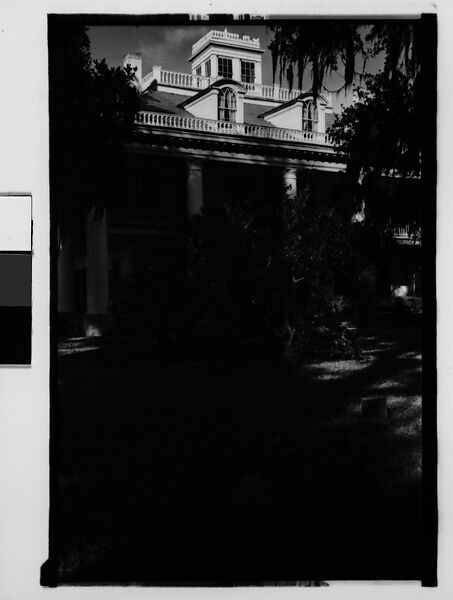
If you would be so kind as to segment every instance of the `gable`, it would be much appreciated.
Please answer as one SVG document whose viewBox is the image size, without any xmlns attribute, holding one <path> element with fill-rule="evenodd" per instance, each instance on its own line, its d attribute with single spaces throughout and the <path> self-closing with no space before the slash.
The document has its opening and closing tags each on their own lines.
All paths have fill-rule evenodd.
<svg viewBox="0 0 453 600">
<path fill-rule="evenodd" d="M 302 102 L 298 101 L 289 103 L 262 115 L 263 120 L 277 127 L 293 129 L 301 129 L 302 125 Z"/>
<path fill-rule="evenodd" d="M 196 95 L 186 99 L 179 105 L 194 116 L 201 118 L 214 120 L 218 120 L 219 104 L 219 92 L 225 88 L 229 88 L 233 90 L 236 96 L 237 109 L 236 114 L 236 123 L 244 123 L 244 102 L 245 90 L 241 84 L 236 81 L 228 79 L 222 79 L 215 82 L 210 86 Z"/>
<path fill-rule="evenodd" d="M 302 130 L 303 124 L 303 112 L 306 102 L 313 101 L 313 94 L 307 92 L 301 94 L 296 98 L 261 114 L 261 117 L 267 122 L 277 127 L 292 129 L 297 130 Z M 317 102 L 317 114 L 316 131 L 321 132 L 325 132 L 326 128 L 325 116 L 331 112 L 326 99 L 319 95 Z"/>
</svg>

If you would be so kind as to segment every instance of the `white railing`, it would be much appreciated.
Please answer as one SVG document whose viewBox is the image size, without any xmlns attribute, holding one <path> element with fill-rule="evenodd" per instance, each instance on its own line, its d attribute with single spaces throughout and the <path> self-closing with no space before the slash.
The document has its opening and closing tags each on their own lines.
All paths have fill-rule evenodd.
<svg viewBox="0 0 453 600">
<path fill-rule="evenodd" d="M 417 229 L 416 231 L 411 230 L 409 226 L 405 226 L 401 227 L 397 227 L 393 228 L 393 236 L 396 240 L 412 242 L 415 244 L 419 244 L 421 241 L 421 229 Z"/>
<path fill-rule="evenodd" d="M 165 70 L 159 67 L 144 77 L 141 83 L 141 89 L 146 89 L 155 78 L 158 84 L 191 89 L 196 90 L 204 90 L 221 77 L 208 77 L 204 76 Z M 277 86 L 266 85 L 255 83 L 248 83 L 240 82 L 246 91 L 246 97 L 259 98 L 284 102 L 291 100 L 299 96 L 302 91 L 295 89 L 291 90 Z"/>
<path fill-rule="evenodd" d="M 162 70 L 160 84 L 195 89 L 201 90 L 210 86 L 216 79 L 216 78 L 176 72 L 170 71 Z"/>
<path fill-rule="evenodd" d="M 247 97 L 256 97 L 268 99 L 274 100 L 274 88 L 273 86 L 251 83 L 242 83 L 243 87 L 245 88 Z"/>
<path fill-rule="evenodd" d="M 278 99 L 285 102 L 293 99 L 300 95 L 302 93 L 301 91 L 296 89 L 290 90 L 286 88 L 278 88 L 279 90 L 279 95 Z"/>
<path fill-rule="evenodd" d="M 251 137 L 255 137 L 290 142 L 308 143 L 331 146 L 332 142 L 328 134 L 310 131 L 303 131 L 291 129 L 244 124 L 191 117 L 150 112 L 151 111 L 141 111 L 136 115 L 135 122 L 136 124 L 154 127 L 161 127 L 222 134 L 237 135 Z"/>
<path fill-rule="evenodd" d="M 251 83 L 242 83 L 242 84 L 246 90 L 246 97 L 255 97 L 286 102 L 298 97 L 302 92 L 297 89 L 290 90 L 286 88 L 281 88 L 278 86 L 274 86 Z"/>
<path fill-rule="evenodd" d="M 224 31 L 212 30 L 205 35 L 192 46 L 192 54 L 194 54 L 210 40 L 227 40 L 239 45 L 246 47 L 260 48 L 260 43 L 259 38 L 251 38 L 245 34 L 242 38 L 239 34 L 229 32 L 225 29 Z"/>
</svg>

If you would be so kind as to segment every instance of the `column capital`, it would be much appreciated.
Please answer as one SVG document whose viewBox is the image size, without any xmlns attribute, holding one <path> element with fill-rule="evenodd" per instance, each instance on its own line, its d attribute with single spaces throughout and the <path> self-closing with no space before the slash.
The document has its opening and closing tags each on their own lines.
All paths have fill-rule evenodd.
<svg viewBox="0 0 453 600">
<path fill-rule="evenodd" d="M 188 158 L 187 161 L 187 168 L 192 171 L 194 170 L 198 171 L 202 171 L 203 167 L 203 162 L 201 159 L 195 158 Z"/>
<path fill-rule="evenodd" d="M 286 178 L 296 178 L 297 176 L 297 168 L 291 167 L 287 168 L 284 168 L 283 170 L 285 179 Z"/>
<path fill-rule="evenodd" d="M 283 168 L 283 181 L 284 193 L 289 197 L 297 197 L 297 168 Z"/>
</svg>

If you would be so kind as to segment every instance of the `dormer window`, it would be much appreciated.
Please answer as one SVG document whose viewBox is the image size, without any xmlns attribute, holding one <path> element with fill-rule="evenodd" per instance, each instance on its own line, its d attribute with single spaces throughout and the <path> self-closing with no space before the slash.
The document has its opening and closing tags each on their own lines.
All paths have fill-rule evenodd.
<svg viewBox="0 0 453 600">
<path fill-rule="evenodd" d="M 193 96 L 187 98 L 177 106 L 185 109 L 194 116 L 204 119 L 216 120 L 221 121 L 225 124 L 230 123 L 244 123 L 244 104 L 245 88 L 238 82 L 227 83 L 224 78 L 216 81 Z M 229 126 L 222 129 L 231 129 Z"/>
<path fill-rule="evenodd" d="M 318 112 L 315 104 L 313 100 L 309 100 L 304 102 L 303 106 L 302 123 L 302 127 L 303 131 L 317 131 L 318 121 Z"/>
<path fill-rule="evenodd" d="M 237 102 L 236 95 L 231 88 L 224 88 L 219 91 L 219 120 L 221 121 L 236 122 Z"/>
<path fill-rule="evenodd" d="M 232 63 L 232 59 L 228 58 L 220 57 L 218 57 L 218 73 L 219 77 L 224 78 L 232 79 L 233 72 Z"/>
<path fill-rule="evenodd" d="M 241 81 L 247 83 L 255 83 L 255 62 L 241 60 Z"/>
</svg>

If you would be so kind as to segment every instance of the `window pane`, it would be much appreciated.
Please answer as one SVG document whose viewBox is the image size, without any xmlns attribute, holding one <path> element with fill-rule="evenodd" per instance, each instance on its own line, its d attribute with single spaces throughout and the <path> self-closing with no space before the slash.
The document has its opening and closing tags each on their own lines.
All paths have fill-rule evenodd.
<svg viewBox="0 0 453 600">
<path fill-rule="evenodd" d="M 248 83 L 255 83 L 255 63 L 248 61 L 241 61 L 241 81 Z"/>
<path fill-rule="evenodd" d="M 236 121 L 236 116 L 237 103 L 236 96 L 233 90 L 228 88 L 220 89 L 219 96 L 219 120 L 232 122 Z"/>
<path fill-rule="evenodd" d="M 317 108 L 311 99 L 303 104 L 302 121 L 302 129 L 305 131 L 317 131 Z"/>
<path fill-rule="evenodd" d="M 211 73 L 211 63 L 209 59 L 205 64 L 205 72 L 207 77 L 210 77 Z"/>
<path fill-rule="evenodd" d="M 232 78 L 232 60 L 228 58 L 219 57 L 218 60 L 218 73 L 220 77 L 228 78 Z"/>
</svg>

